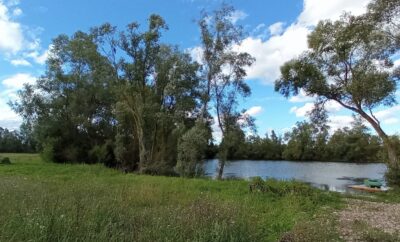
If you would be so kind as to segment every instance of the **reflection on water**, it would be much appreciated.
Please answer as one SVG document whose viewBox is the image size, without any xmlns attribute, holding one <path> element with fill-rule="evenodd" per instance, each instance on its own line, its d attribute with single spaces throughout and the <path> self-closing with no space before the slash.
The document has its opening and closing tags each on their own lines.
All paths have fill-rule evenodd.
<svg viewBox="0 0 400 242">
<path fill-rule="evenodd" d="M 324 190 L 343 192 L 349 192 L 348 185 L 361 184 L 365 178 L 378 179 L 383 179 L 387 168 L 385 164 L 379 163 L 371 163 L 367 164 L 361 163 L 323 162 L 304 162 L 282 161 L 263 161 L 241 160 L 228 162 L 225 167 L 223 176 L 226 178 L 230 177 L 247 178 L 258 176 L 265 178 L 273 178 L 283 180 L 291 180 L 293 179 L 305 182 Z M 217 174 L 218 160 L 215 159 L 206 161 L 204 166 L 205 168 L 206 176 L 212 177 L 216 177 Z"/>
</svg>

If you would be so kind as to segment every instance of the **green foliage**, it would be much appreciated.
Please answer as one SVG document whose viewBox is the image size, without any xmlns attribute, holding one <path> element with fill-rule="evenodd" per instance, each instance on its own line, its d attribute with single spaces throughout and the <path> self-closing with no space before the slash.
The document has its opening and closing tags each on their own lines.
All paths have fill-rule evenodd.
<svg viewBox="0 0 400 242">
<path fill-rule="evenodd" d="M 1 157 L 0 155 L 0 164 L 5 165 L 10 165 L 11 163 L 11 161 L 9 157 Z"/>
<path fill-rule="evenodd" d="M 371 134 L 369 129 L 363 124 L 360 118 L 356 116 L 351 128 L 345 128 L 336 130 L 333 134 L 328 134 L 328 127 L 321 128 L 314 123 L 306 122 L 307 121 L 297 123 L 293 129 L 285 134 L 284 139 L 276 135 L 274 131 L 262 138 L 258 136 L 252 136 L 244 138 L 243 133 L 236 134 L 231 145 L 231 150 L 228 150 L 227 155 L 228 159 L 273 160 L 321 161 L 365 162 L 382 162 L 386 160 L 385 156 L 384 147 L 381 140 L 378 136 Z M 392 143 L 397 143 L 393 137 Z"/>
<path fill-rule="evenodd" d="M 42 152 L 40 154 L 42 159 L 46 162 L 54 162 L 55 160 L 54 147 L 54 143 L 52 141 L 48 140 L 46 143 L 42 144 Z"/>
<path fill-rule="evenodd" d="M 316 154 L 314 153 L 315 139 L 316 134 L 315 134 L 313 125 L 304 121 L 305 122 L 298 122 L 296 126 L 293 129 L 291 133 L 286 133 L 285 138 L 288 142 L 286 147 L 282 155 L 284 159 L 291 160 L 313 160 Z"/>
<path fill-rule="evenodd" d="M 344 14 L 340 20 L 333 22 L 328 20 L 320 22 L 308 38 L 308 44 L 310 49 L 301 56 L 284 64 L 281 68 L 281 76 L 275 83 L 275 90 L 285 96 L 296 95 L 302 90 L 308 95 L 317 97 L 316 107 L 323 109 L 327 101 L 335 101 L 345 108 L 358 114 L 364 119 L 369 122 L 385 144 L 391 167 L 398 167 L 399 163 L 395 148 L 388 136 L 383 130 L 378 119 L 373 115 L 373 110 L 380 106 L 390 106 L 396 103 L 395 94 L 399 77 L 399 67 L 393 67 L 393 59 L 400 47 L 398 40 L 399 33 L 397 24 L 400 5 L 398 1 L 387 1 L 375 0 L 370 5 L 366 14 L 358 16 Z"/>
<path fill-rule="evenodd" d="M 102 145 L 101 146 L 97 145 L 92 148 L 89 152 L 89 154 L 88 154 L 91 159 L 96 161 L 96 163 L 102 163 L 108 166 L 111 166 L 115 159 L 114 156 L 113 148 L 113 144 L 111 140 L 107 141 Z"/>
<path fill-rule="evenodd" d="M 329 137 L 326 130 L 320 131 L 311 124 L 306 122 L 300 123 L 290 132 L 285 135 L 288 142 L 283 153 L 283 158 L 290 160 L 299 160 L 336 161 L 359 162 L 371 162 L 384 161 L 380 156 L 383 149 L 380 139 L 376 136 L 370 134 L 368 128 L 364 126 L 359 118 L 355 117 L 355 120 L 351 129 L 347 128 L 337 130 Z"/>
<path fill-rule="evenodd" d="M 266 193 L 273 194 L 279 196 L 284 196 L 289 195 L 300 194 L 303 196 L 311 196 L 318 192 L 306 184 L 299 182 L 291 181 L 293 182 L 283 182 L 273 179 L 268 179 L 264 181 L 261 177 L 255 177 L 251 179 L 249 187 L 253 191 Z"/>
<path fill-rule="evenodd" d="M 25 130 L 23 124 L 20 131 L 11 131 L 7 129 L 0 127 L 0 152 L 33 152 L 35 149 L 35 145 L 36 144 L 31 141 L 31 136 L 26 132 L 26 128 Z"/>
<path fill-rule="evenodd" d="M 93 28 L 87 32 L 78 31 L 71 36 L 61 35 L 54 39 L 45 75 L 39 78 L 35 86 L 26 85 L 20 93 L 20 100 L 12 105 L 13 109 L 24 117 L 26 133 L 31 134 L 37 142 L 45 160 L 57 162 L 100 163 L 127 171 L 137 170 L 141 172 L 156 174 L 171 174 L 176 163 L 178 141 L 182 134 L 180 130 L 194 127 L 194 121 L 197 117 L 200 97 L 199 74 L 199 65 L 176 47 L 162 44 L 160 39 L 167 26 L 163 19 L 157 15 L 151 15 L 148 22 L 148 29 L 143 31 L 135 21 L 128 25 L 125 31 L 117 32 L 117 28 L 109 24 Z"/>
<path fill-rule="evenodd" d="M 242 118 L 242 126 L 246 125 L 251 126 L 251 121 L 250 117 L 245 117 L 244 112 L 241 114 L 236 111 L 237 107 L 237 100 L 239 96 L 245 97 L 249 96 L 251 92 L 250 87 L 246 84 L 244 80 L 247 74 L 245 68 L 252 65 L 255 60 L 252 56 L 245 52 L 237 52 L 233 50 L 235 45 L 240 45 L 244 37 L 242 26 L 238 26 L 231 20 L 234 13 L 234 8 L 223 3 L 222 7 L 211 15 L 204 13 L 198 24 L 201 32 L 201 41 L 203 52 L 203 63 L 202 74 L 205 78 L 203 85 L 202 105 L 202 119 L 204 123 L 208 115 L 208 106 L 211 102 L 216 112 L 216 121 L 222 135 L 222 140 L 218 154 L 219 158 L 219 167 L 218 178 L 222 178 L 223 171 L 225 163 L 240 138 L 241 128 L 238 124 Z M 223 71 L 227 69 L 231 71 Z"/>
<path fill-rule="evenodd" d="M 204 157 L 205 149 L 207 147 L 208 139 L 208 132 L 204 125 L 198 122 L 195 126 L 186 132 L 181 138 L 178 144 L 178 157 L 176 168 L 177 172 L 182 176 L 188 177 L 192 177 L 201 176 L 203 173 L 202 165 L 203 163 L 202 161 Z"/>
<path fill-rule="evenodd" d="M 232 159 L 240 159 L 263 160 L 282 160 L 282 153 L 285 146 L 281 137 L 278 137 L 274 131 L 271 131 L 271 135 L 266 134 L 264 138 L 257 136 L 251 136 L 246 138 L 236 145 L 233 154 L 228 156 Z"/>
<path fill-rule="evenodd" d="M 384 161 L 383 157 L 380 157 L 384 147 L 383 146 L 381 140 L 376 136 L 370 134 L 365 126 L 357 119 L 353 125 L 352 129 L 345 128 L 337 130 L 330 139 L 328 143 L 328 148 L 329 156 L 331 160 L 342 161 L 369 162 Z"/>
</svg>

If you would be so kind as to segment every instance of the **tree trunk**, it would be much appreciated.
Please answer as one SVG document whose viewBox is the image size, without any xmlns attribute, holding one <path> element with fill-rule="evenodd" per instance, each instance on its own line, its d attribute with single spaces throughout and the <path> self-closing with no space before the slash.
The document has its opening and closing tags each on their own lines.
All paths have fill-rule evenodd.
<svg viewBox="0 0 400 242">
<path fill-rule="evenodd" d="M 222 179 L 224 168 L 225 164 L 225 160 L 223 159 L 219 159 L 218 170 L 218 174 L 217 179 L 220 180 Z"/>
<path fill-rule="evenodd" d="M 375 121 L 375 120 L 362 110 L 358 113 L 369 122 L 380 137 L 383 141 L 388 153 L 389 165 L 392 168 L 398 169 L 399 167 L 397 154 L 395 146 L 392 143 L 388 135 L 384 132 L 379 123 Z"/>
<path fill-rule="evenodd" d="M 143 173 L 145 166 L 147 163 L 147 149 L 146 149 L 144 137 L 143 132 L 141 129 L 141 127 L 138 127 L 138 132 L 139 150 L 139 172 L 142 173 Z"/>
</svg>

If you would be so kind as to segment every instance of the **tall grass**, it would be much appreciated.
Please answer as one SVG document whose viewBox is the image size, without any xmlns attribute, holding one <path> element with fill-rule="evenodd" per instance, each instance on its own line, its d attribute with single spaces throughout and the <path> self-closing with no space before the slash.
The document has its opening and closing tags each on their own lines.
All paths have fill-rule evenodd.
<svg viewBox="0 0 400 242">
<path fill-rule="evenodd" d="M 0 165 L 0 241 L 276 241 L 296 224 L 310 219 L 324 206 L 337 204 L 339 200 L 335 195 L 315 190 L 308 190 L 307 194 L 277 192 L 257 193 L 249 193 L 248 182 L 239 180 L 217 181 L 202 179 L 191 179 L 145 176 L 130 174 L 123 174 L 99 165 L 62 165 L 42 162 L 37 155 L 25 155 L 1 154 L 11 158 L 12 165 Z M 285 189 L 292 183 L 273 181 L 276 191 L 281 186 Z"/>
</svg>

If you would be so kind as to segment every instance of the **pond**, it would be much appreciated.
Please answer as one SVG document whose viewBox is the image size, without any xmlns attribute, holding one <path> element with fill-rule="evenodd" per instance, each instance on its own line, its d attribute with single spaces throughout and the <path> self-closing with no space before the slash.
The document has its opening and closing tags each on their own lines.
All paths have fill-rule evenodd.
<svg viewBox="0 0 400 242">
<path fill-rule="evenodd" d="M 387 168 L 385 164 L 381 163 L 355 163 L 333 162 L 306 162 L 284 161 L 264 161 L 242 160 L 231 161 L 226 164 L 223 175 L 224 178 L 248 178 L 258 176 L 265 178 L 273 178 L 281 180 L 290 180 L 294 179 L 308 183 L 314 186 L 325 190 L 341 192 L 352 192 L 347 186 L 357 184 L 362 184 L 365 178 L 378 179 L 383 179 Z M 207 160 L 204 165 L 206 176 L 215 178 L 217 174 L 218 160 Z"/>
</svg>

